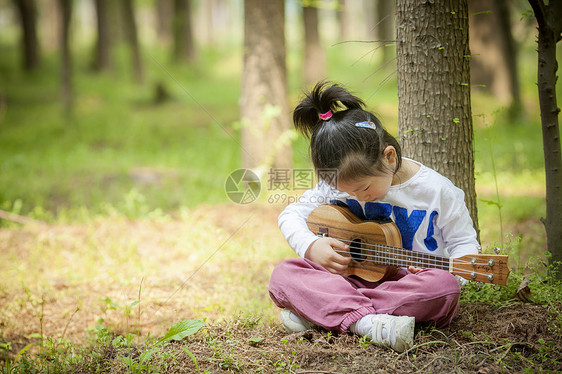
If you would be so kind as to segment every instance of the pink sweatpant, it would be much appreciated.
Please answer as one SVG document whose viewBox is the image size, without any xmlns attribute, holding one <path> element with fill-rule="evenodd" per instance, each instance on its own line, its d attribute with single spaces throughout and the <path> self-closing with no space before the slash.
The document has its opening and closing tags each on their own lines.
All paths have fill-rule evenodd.
<svg viewBox="0 0 562 374">
<path fill-rule="evenodd" d="M 415 274 L 402 269 L 391 279 L 378 283 L 369 282 L 355 277 L 344 277 L 331 273 L 322 267 L 307 259 L 295 258 L 281 262 L 272 273 L 269 286 L 270 297 L 277 306 L 288 309 L 307 320 L 330 331 L 345 332 L 351 324 L 368 314 L 386 314 L 412 316 L 418 322 L 434 325 L 439 328 L 448 325 L 457 313 L 460 288 L 454 276 L 446 271 L 435 269 L 425 269 Z"/>
</svg>

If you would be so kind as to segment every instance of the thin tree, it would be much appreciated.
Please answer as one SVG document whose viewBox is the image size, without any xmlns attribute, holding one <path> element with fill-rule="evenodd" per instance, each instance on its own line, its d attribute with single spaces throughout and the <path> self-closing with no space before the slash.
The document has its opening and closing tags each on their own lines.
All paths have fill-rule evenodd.
<svg viewBox="0 0 562 374">
<path fill-rule="evenodd" d="M 59 0 L 59 6 L 61 13 L 61 18 L 62 24 L 60 38 L 61 64 L 61 97 L 64 111 L 66 118 L 70 117 L 72 111 L 73 101 L 72 67 L 70 48 L 70 27 L 73 3 L 73 0 Z"/>
<path fill-rule="evenodd" d="M 108 13 L 107 0 L 95 0 L 97 34 L 97 38 L 94 56 L 93 66 L 94 70 L 99 71 L 109 70 L 111 66 L 111 56 L 110 52 L 111 48 L 111 39 L 110 35 Z"/>
<path fill-rule="evenodd" d="M 562 38 L 562 1 L 550 1 L 548 6 L 542 0 L 529 0 L 538 23 L 538 89 L 542 129 L 546 179 L 546 217 L 543 221 L 546 230 L 548 251 L 551 255 L 550 262 L 559 266 L 562 265 L 562 165 L 559 120 L 558 115 L 560 111 L 557 103 L 556 88 L 558 63 L 556 57 L 556 45 Z M 558 279 L 562 279 L 562 271 L 559 267 L 555 274 Z"/>
<path fill-rule="evenodd" d="M 490 92 L 509 108 L 508 114 L 512 117 L 516 117 L 520 113 L 521 107 L 520 88 L 517 70 L 517 47 L 511 31 L 510 8 L 505 0 L 490 1 L 486 0 L 470 0 L 469 5 L 469 16 L 471 60 L 471 81 L 476 87 Z"/>
<path fill-rule="evenodd" d="M 393 45 L 394 35 L 394 2 L 386 0 L 378 0 L 376 4 L 375 19 L 375 35 L 379 41 L 382 49 L 383 61 L 386 62 L 391 60 L 395 55 L 389 45 Z"/>
<path fill-rule="evenodd" d="M 137 83 L 142 83 L 144 79 L 142 60 L 135 16 L 134 4 L 133 0 L 121 0 L 122 9 L 122 13 L 125 36 L 128 42 L 131 52 L 134 72 Z"/>
<path fill-rule="evenodd" d="M 304 82 L 309 85 L 324 79 L 326 74 L 326 59 L 324 50 L 322 46 L 318 25 L 319 21 L 318 16 L 318 8 L 315 6 L 317 1 L 305 1 L 303 5 L 304 37 Z"/>
<path fill-rule="evenodd" d="M 284 32 L 285 13 L 283 0 L 245 0 L 244 5 L 244 57 L 243 62 L 241 112 L 243 126 L 242 131 L 243 165 L 247 168 L 271 167 L 278 168 L 290 168 L 292 164 L 292 152 L 287 140 L 291 125 L 288 101 L 286 61 L 286 52 Z"/>
<path fill-rule="evenodd" d="M 473 129 L 471 113 L 468 31 L 468 6 L 466 0 L 437 0 L 433 1 L 397 0 L 397 67 L 399 102 L 399 136 L 406 156 L 416 159 L 446 176 L 465 192 L 465 199 L 475 226 L 478 232 L 477 207 L 474 173 L 473 138 Z"/>
<path fill-rule="evenodd" d="M 191 1 L 189 0 L 174 0 L 174 20 L 173 24 L 174 46 L 174 60 L 177 62 L 186 60 L 192 62 L 195 58 L 195 50 L 191 18 L 192 18 Z"/>
<path fill-rule="evenodd" d="M 40 62 L 39 43 L 37 32 L 37 12 L 35 0 L 14 0 L 16 6 L 18 11 L 22 31 L 21 42 L 21 47 L 23 59 L 23 68 L 26 70 L 32 70 L 38 67 Z"/>
<path fill-rule="evenodd" d="M 155 3 L 157 19 L 157 34 L 159 43 L 167 45 L 171 39 L 171 28 L 174 10 L 172 0 L 156 0 Z"/>
<path fill-rule="evenodd" d="M 349 22 L 348 17 L 349 19 L 348 10 L 346 4 L 347 0 L 338 0 L 337 5 L 336 12 L 336 16 L 339 27 L 339 39 L 343 41 L 348 39 L 349 35 Z"/>
</svg>

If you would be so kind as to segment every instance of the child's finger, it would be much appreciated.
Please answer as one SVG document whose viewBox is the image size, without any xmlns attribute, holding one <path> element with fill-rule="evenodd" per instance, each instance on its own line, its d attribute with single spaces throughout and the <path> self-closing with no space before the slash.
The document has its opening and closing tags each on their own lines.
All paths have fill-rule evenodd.
<svg viewBox="0 0 562 374">
<path fill-rule="evenodd" d="M 332 239 L 331 243 L 330 243 L 332 247 L 336 247 L 336 248 L 344 250 L 348 249 L 348 245 L 341 241 L 336 239 Z"/>
<path fill-rule="evenodd" d="M 422 270 L 421 268 L 412 266 L 409 266 L 408 269 L 410 272 L 415 274 L 416 273 Z"/>
</svg>

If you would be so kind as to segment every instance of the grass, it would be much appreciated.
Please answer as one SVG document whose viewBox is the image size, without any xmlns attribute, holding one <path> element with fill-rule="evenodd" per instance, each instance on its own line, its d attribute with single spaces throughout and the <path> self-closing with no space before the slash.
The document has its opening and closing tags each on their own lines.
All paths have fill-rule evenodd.
<svg viewBox="0 0 562 374">
<path fill-rule="evenodd" d="M 482 361 L 499 370 L 560 367 L 557 344 L 562 331 L 560 286 L 549 281 L 544 268 L 545 232 L 539 220 L 545 214 L 544 174 L 535 87 L 528 81 L 536 63 L 530 46 L 521 55 L 524 83 L 525 116 L 511 123 L 494 97 L 474 91 L 473 104 L 479 217 L 485 252 L 502 243 L 514 266 L 509 286 L 501 288 L 472 284 L 465 289 L 462 301 L 465 311 L 458 325 L 444 332 L 419 330 L 416 350 L 398 360 L 388 352 L 381 354 L 373 347 L 349 336 L 335 337 L 325 334 L 285 338 L 277 323 L 277 310 L 268 298 L 266 286 L 274 265 L 291 254 L 274 224 L 282 204 L 267 204 L 267 199 L 250 207 L 230 204 L 223 187 L 227 174 L 241 166 L 238 129 L 241 55 L 233 46 L 219 50 L 202 50 L 198 66 L 169 65 L 165 52 L 155 47 L 145 51 L 146 85 L 134 85 L 124 51 L 118 51 L 118 64 L 113 72 L 97 75 L 88 72 L 88 53 L 79 49 L 75 56 L 75 106 L 71 118 L 65 119 L 59 106 L 56 56 L 47 55 L 41 70 L 27 75 L 18 70 L 16 52 L 10 40 L 0 39 L 0 97 L 5 97 L 7 105 L 0 109 L 0 209 L 45 221 L 47 225 L 22 225 L 0 220 L 0 357 L 3 361 L 2 372 L 63 371 L 174 372 L 174 368 L 189 367 L 192 371 L 295 372 L 320 360 L 353 372 L 353 365 L 341 357 L 365 357 L 365 351 L 382 362 L 396 362 L 399 370 L 441 370 L 433 364 L 444 358 L 468 370 Z M 395 75 L 379 87 L 390 71 L 370 75 L 378 56 L 366 54 L 365 45 L 351 43 L 329 47 L 330 77 L 354 89 L 379 114 L 391 132 L 397 134 L 397 96 Z M 525 321 L 525 313 L 547 315 L 547 329 L 521 345 L 513 337 L 502 340 L 470 327 L 482 314 L 514 307 L 513 296 L 526 275 L 534 302 L 543 306 L 539 311 L 523 306 L 520 318 Z M 180 342 L 155 343 L 181 320 L 204 320 L 208 327 Z M 301 89 L 298 52 L 291 50 L 288 57 L 290 98 L 295 104 Z M 294 167 L 310 168 L 306 141 L 300 137 L 295 143 Z M 160 105 L 153 104 L 154 86 L 163 82 L 173 98 Z M 469 309 L 481 302 L 489 309 Z M 536 320 L 531 318 L 525 328 L 531 329 Z"/>
<path fill-rule="evenodd" d="M 46 86 L 41 86 L 46 92 L 36 92 L 38 104 L 30 106 L 29 94 L 36 83 L 28 82 L 27 90 L 9 90 L 9 108 L 3 120 L 1 197 L 4 208 L 20 199 L 22 213 L 27 214 L 38 207 L 56 213 L 75 207 L 86 206 L 94 214 L 104 212 L 104 205 L 121 205 L 120 209 L 128 209 L 127 196 L 148 196 L 151 209 L 160 208 L 168 211 L 181 206 L 193 206 L 199 203 L 215 203 L 223 201 L 222 184 L 226 170 L 236 168 L 239 150 L 231 135 L 226 132 L 238 115 L 234 104 L 209 119 L 199 105 L 209 105 L 201 98 L 198 104 L 190 103 L 179 87 L 169 87 L 176 99 L 164 105 L 156 106 L 151 103 L 151 85 L 136 87 L 123 79 L 116 85 L 114 76 L 98 77 L 81 73 L 76 81 L 78 95 L 73 118 L 66 124 L 62 119 L 57 100 L 42 99 L 57 96 L 53 78 Z M 204 75 L 195 85 L 183 83 L 182 87 L 212 98 L 211 84 Z M 217 157 L 209 157 L 207 150 L 209 145 L 208 139 L 212 139 L 212 147 L 217 150 Z M 181 186 L 189 186 L 187 191 Z"/>
</svg>

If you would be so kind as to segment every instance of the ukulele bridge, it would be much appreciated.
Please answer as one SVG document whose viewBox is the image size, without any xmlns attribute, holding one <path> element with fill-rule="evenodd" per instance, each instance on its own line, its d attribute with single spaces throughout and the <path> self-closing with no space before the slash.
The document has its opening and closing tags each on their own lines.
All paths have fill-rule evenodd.
<svg viewBox="0 0 562 374">
<path fill-rule="evenodd" d="M 318 233 L 317 236 L 324 237 L 330 236 L 328 234 L 328 228 L 326 227 L 319 227 Z"/>
</svg>

